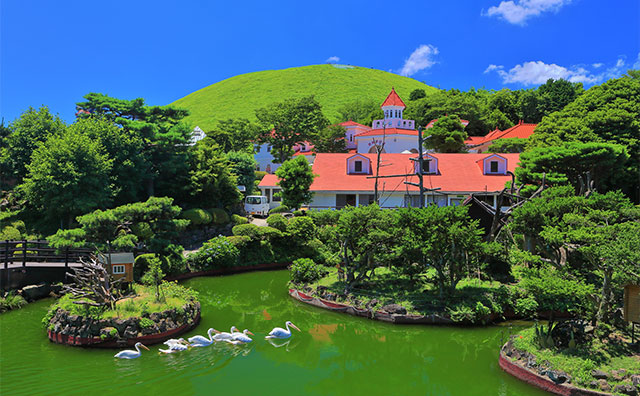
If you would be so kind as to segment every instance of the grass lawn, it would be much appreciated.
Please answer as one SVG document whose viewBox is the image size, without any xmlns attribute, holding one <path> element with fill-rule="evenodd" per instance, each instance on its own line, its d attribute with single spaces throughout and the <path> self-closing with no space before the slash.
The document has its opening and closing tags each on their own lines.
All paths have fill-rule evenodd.
<svg viewBox="0 0 640 396">
<path fill-rule="evenodd" d="M 428 95 L 438 90 L 414 79 L 379 70 L 361 67 L 342 68 L 331 65 L 312 65 L 280 70 L 270 70 L 238 75 L 203 88 L 170 104 L 190 110 L 190 116 L 184 119 L 191 127 L 200 126 L 205 132 L 214 128 L 218 120 L 233 118 L 246 118 L 255 121 L 255 110 L 275 102 L 279 102 L 289 98 L 313 95 L 322 106 L 324 114 L 334 123 L 338 116 L 337 110 L 343 105 L 357 100 L 364 101 L 372 100 L 376 103 L 382 103 L 393 86 L 406 103 L 409 99 L 409 93 L 415 89 L 423 89 Z"/>
<path fill-rule="evenodd" d="M 159 312 L 182 307 L 188 302 L 193 300 L 197 300 L 197 293 L 183 287 L 174 283 L 165 283 L 162 288 L 164 297 L 163 301 L 156 301 L 154 287 L 137 284 L 134 285 L 135 295 L 131 297 L 120 300 L 116 303 L 115 309 L 109 309 L 102 312 L 96 307 L 88 307 L 83 305 L 75 304 L 69 293 L 62 297 L 50 308 L 50 312 L 57 308 L 61 308 L 75 315 L 84 316 L 88 315 L 96 319 L 102 319 L 115 318 L 126 319 L 132 317 L 140 317 L 145 313 Z"/>
</svg>

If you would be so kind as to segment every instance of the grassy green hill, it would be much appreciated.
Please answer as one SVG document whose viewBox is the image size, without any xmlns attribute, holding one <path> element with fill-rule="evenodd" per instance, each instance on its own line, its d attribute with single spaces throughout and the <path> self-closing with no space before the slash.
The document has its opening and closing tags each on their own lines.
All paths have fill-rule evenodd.
<svg viewBox="0 0 640 396">
<path fill-rule="evenodd" d="M 254 110 L 274 102 L 278 102 L 291 97 L 299 97 L 313 94 L 322 106 L 325 114 L 331 121 L 336 121 L 338 115 L 337 111 L 343 104 L 359 100 L 372 100 L 382 103 L 393 86 L 403 100 L 407 102 L 411 90 L 422 88 L 428 93 L 435 92 L 436 88 L 428 86 L 416 80 L 379 70 L 357 67 L 324 64 L 277 70 L 262 71 L 235 76 L 199 90 L 172 103 L 172 105 L 190 110 L 191 114 L 186 120 L 192 126 L 198 125 L 205 131 L 212 129 L 215 125 L 217 120 L 231 118 L 242 118 L 255 119 Z"/>
</svg>

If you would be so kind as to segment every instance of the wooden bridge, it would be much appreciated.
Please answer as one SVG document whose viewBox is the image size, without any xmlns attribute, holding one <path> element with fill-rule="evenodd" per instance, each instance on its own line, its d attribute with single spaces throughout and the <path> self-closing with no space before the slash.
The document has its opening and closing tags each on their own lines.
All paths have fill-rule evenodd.
<svg viewBox="0 0 640 396">
<path fill-rule="evenodd" d="M 79 266 L 81 258 L 87 258 L 93 252 L 91 249 L 77 248 L 67 248 L 59 250 L 50 246 L 46 240 L 24 240 L 20 241 L 12 240 L 0 240 L 0 263 L 2 263 L 2 269 L 33 267 L 62 267 L 67 268 L 71 266 Z"/>
</svg>

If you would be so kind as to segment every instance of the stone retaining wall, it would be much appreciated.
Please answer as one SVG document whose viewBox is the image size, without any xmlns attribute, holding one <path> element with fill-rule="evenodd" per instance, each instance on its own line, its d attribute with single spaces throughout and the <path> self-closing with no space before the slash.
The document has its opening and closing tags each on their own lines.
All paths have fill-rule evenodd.
<svg viewBox="0 0 640 396">
<path fill-rule="evenodd" d="M 59 308 L 50 322 L 48 330 L 48 337 L 52 342 L 75 346 L 107 347 L 108 348 L 130 346 L 139 341 L 150 345 L 159 343 L 195 328 L 200 319 L 200 302 L 186 303 L 181 309 L 174 309 L 150 314 L 144 317 L 154 323 L 148 326 L 142 326 L 141 322 L 142 318 L 136 317 L 125 319 L 116 318 L 95 320 L 76 315 L 72 315 L 68 312 Z"/>
</svg>

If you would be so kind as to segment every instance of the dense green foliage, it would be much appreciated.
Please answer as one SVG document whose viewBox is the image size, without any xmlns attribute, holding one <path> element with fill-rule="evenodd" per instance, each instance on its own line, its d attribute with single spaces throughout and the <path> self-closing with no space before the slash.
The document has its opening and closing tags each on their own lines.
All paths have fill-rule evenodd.
<svg viewBox="0 0 640 396">
<path fill-rule="evenodd" d="M 315 282 L 324 276 L 326 270 L 321 266 L 316 264 L 312 259 L 306 258 L 302 258 L 294 261 L 292 265 L 290 266 L 291 282 L 295 284 L 303 284 Z"/>
<path fill-rule="evenodd" d="M 277 193 L 282 199 L 282 204 L 287 207 L 293 209 L 299 209 L 302 205 L 310 203 L 313 197 L 313 193 L 309 190 L 315 176 L 314 175 L 311 167 L 306 159 L 301 155 L 285 162 L 277 169 L 276 174 L 279 179 L 278 183 L 282 190 Z"/>
<path fill-rule="evenodd" d="M 246 190 L 243 195 L 251 195 L 253 191 L 256 178 L 255 171 L 257 163 L 252 155 L 245 152 L 231 151 L 226 153 L 226 158 L 229 164 L 232 175 L 236 176 L 238 185 L 241 186 L 245 186 Z"/>
<path fill-rule="evenodd" d="M 450 115 L 439 119 L 433 126 L 426 131 L 430 136 L 426 139 L 424 144 L 428 148 L 434 149 L 436 152 L 447 153 L 457 153 L 465 151 L 465 145 L 464 141 L 468 138 L 467 134 L 464 130 L 464 126 L 462 125 L 458 116 L 454 115 Z"/>
<path fill-rule="evenodd" d="M 21 296 L 10 292 L 5 295 L 4 297 L 0 297 L 0 313 L 2 313 L 10 310 L 17 309 L 21 308 L 27 305 L 27 301 Z"/>
<path fill-rule="evenodd" d="M 236 266 L 239 253 L 238 248 L 225 237 L 219 236 L 208 241 L 196 252 L 188 256 L 188 263 L 192 270 L 200 271 L 201 270 L 208 270 Z"/>
<path fill-rule="evenodd" d="M 343 153 L 347 152 L 345 136 L 346 131 L 344 127 L 337 125 L 332 125 L 321 130 L 314 136 L 312 140 L 315 146 L 313 150 L 317 153 Z"/>
<path fill-rule="evenodd" d="M 313 140 L 322 131 L 329 126 L 329 121 L 325 118 L 320 104 L 312 96 L 295 99 L 289 99 L 256 110 L 256 115 L 261 125 L 260 141 L 269 143 L 271 147 L 271 153 L 274 158 L 273 162 L 282 164 L 293 156 L 294 152 L 292 148 L 296 143 Z"/>
<path fill-rule="evenodd" d="M 514 138 L 505 138 L 501 139 L 494 140 L 488 148 L 487 152 L 500 153 L 520 153 L 525 150 L 528 143 L 528 139 Z"/>
</svg>

